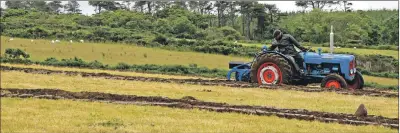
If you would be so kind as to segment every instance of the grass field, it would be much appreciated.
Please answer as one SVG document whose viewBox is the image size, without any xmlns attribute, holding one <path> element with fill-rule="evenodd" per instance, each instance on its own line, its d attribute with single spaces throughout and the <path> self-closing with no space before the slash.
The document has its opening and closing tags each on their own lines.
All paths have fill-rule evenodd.
<svg viewBox="0 0 400 133">
<path fill-rule="evenodd" d="M 32 42 L 28 39 L 24 39 L 16 38 L 12 41 L 8 41 L 8 37 L 1 36 L 1 50 L 3 53 L 6 48 L 19 48 L 31 54 L 31 58 L 34 60 L 38 60 L 42 61 L 49 57 L 64 58 L 69 58 L 78 57 L 88 61 L 98 60 L 103 63 L 108 64 L 116 64 L 120 62 L 123 62 L 131 64 L 170 64 L 168 65 L 177 64 L 187 65 L 193 63 L 210 68 L 228 69 L 228 61 L 244 61 L 246 62 L 252 60 L 249 58 L 236 57 L 211 54 L 207 54 L 192 52 L 185 52 L 171 51 L 154 48 L 137 47 L 137 46 L 118 44 L 109 44 L 87 43 L 77 43 L 69 44 L 68 42 L 64 42 L 56 44 L 52 44 L 47 40 L 35 40 Z M 398 79 L 383 78 L 379 77 L 365 76 L 366 82 L 374 82 L 385 85 L 398 85 Z M 103 52 L 106 56 L 102 56 Z M 146 59 L 143 55 L 146 54 Z M 364 50 L 370 50 L 369 48 Z"/>
<path fill-rule="evenodd" d="M 14 41 L 9 41 L 9 37 L 1 36 L 1 51 L 3 54 L 6 48 L 19 48 L 30 54 L 32 59 L 42 61 L 50 57 L 54 57 L 59 59 L 64 58 L 69 58 L 78 57 L 84 60 L 89 61 L 97 60 L 105 64 L 116 64 L 122 62 L 130 64 L 156 64 L 163 65 L 165 64 L 170 65 L 181 64 L 183 65 L 196 64 L 200 66 L 204 66 L 210 68 L 215 68 L 228 69 L 228 61 L 242 61 L 247 62 L 252 60 L 249 58 L 238 57 L 192 52 L 182 52 L 165 50 L 157 48 L 149 48 L 123 44 L 112 44 L 90 43 L 80 43 L 76 42 L 71 44 L 68 42 L 64 42 L 53 44 L 48 40 L 35 40 L 32 42 L 28 39 L 14 38 Z"/>
<path fill-rule="evenodd" d="M 325 123 L 283 119 L 275 117 L 245 115 L 233 113 L 220 113 L 204 111 L 195 109 L 191 110 L 174 109 L 161 107 L 126 105 L 92 102 L 85 102 L 66 100 L 52 100 L 30 99 L 8 98 L 2 98 L 1 123 L 2 132 L 200 132 L 295 132 L 365 132 L 396 132 L 398 131 L 376 126 L 360 126 L 342 125 L 335 123 Z"/>
<path fill-rule="evenodd" d="M 125 105 L 65 100 L 52 100 L 7 98 L 1 98 L 1 126 L 2 132 L 196 132 L 200 131 L 205 132 L 333 132 L 396 132 L 398 131 L 376 126 L 358 126 L 342 125 L 335 123 L 325 123 L 283 119 L 276 117 L 252 116 L 233 113 L 220 113 L 197 110 L 187 110 L 148 106 Z M 93 91 L 109 93 L 151 96 L 163 96 L 173 98 L 181 98 L 185 96 L 192 96 L 200 100 L 233 104 L 260 105 L 282 108 L 302 108 L 314 111 L 321 111 L 337 113 L 346 113 L 353 114 L 361 103 L 365 104 L 369 115 L 381 115 L 387 117 L 398 118 L 398 98 L 391 98 L 345 95 L 328 92 L 313 93 L 287 90 L 268 90 L 257 88 L 251 88 L 243 89 L 219 86 L 206 86 L 182 84 L 132 81 L 112 80 L 98 78 L 85 78 L 78 76 L 69 76 L 58 74 L 47 75 L 18 72 L 9 72 L 1 71 L 1 88 L 57 88 L 69 91 Z M 19 48 L 30 53 L 33 60 L 43 60 L 49 57 L 64 58 L 78 57 L 88 61 L 97 60 L 103 63 L 112 65 L 122 62 L 133 64 L 180 64 L 187 65 L 193 63 L 211 68 L 219 68 L 228 69 L 227 63 L 232 60 L 248 61 L 252 59 L 236 57 L 192 52 L 181 52 L 119 44 L 76 43 L 72 44 L 65 42 L 52 45 L 49 40 L 36 40 L 32 42 L 28 39 L 15 39 L 9 43 L 7 38 L 1 37 L 1 53 L 7 48 Z M 10 66 L 88 72 L 102 72 L 119 75 L 170 78 L 197 78 L 197 77 L 139 73 L 133 72 L 123 72 L 104 70 L 70 68 L 30 65 L 0 64 Z M 398 80 L 394 79 L 364 76 L 365 81 L 389 85 L 398 85 Z"/>
<path fill-rule="evenodd" d="M 10 66 L 26 68 L 31 68 L 46 69 L 53 70 L 72 71 L 89 72 L 93 72 L 98 73 L 102 72 L 119 75 L 130 76 L 141 76 L 150 77 L 169 78 L 183 79 L 192 78 L 211 79 L 213 78 L 196 77 L 188 76 L 177 76 L 173 75 L 153 74 L 142 73 L 130 72 L 123 72 L 107 70 L 89 69 L 74 68 L 60 67 L 45 66 L 37 65 L 29 65 L 11 64 L 6 63 L 0 65 L 6 66 Z M 365 82 L 373 82 L 384 85 L 398 85 L 398 79 L 387 78 L 379 77 L 375 77 L 371 76 L 363 75 Z"/>
<path fill-rule="evenodd" d="M 364 49 L 356 48 L 358 49 L 350 48 L 343 48 L 337 49 L 338 48 L 334 49 L 334 53 L 335 51 L 340 52 L 349 52 L 354 53 L 360 55 L 371 55 L 378 54 L 382 55 L 391 56 L 397 59 L 399 59 L 399 51 L 391 50 L 386 50 L 368 49 Z M 255 46 L 260 48 L 264 45 L 263 44 L 259 44 L 243 43 L 239 43 L 245 46 Z M 323 52 L 325 49 L 326 51 L 330 51 L 329 47 L 316 47 L 314 46 L 311 48 L 317 52 L 318 48 L 321 48 Z M 271 45 L 267 45 L 268 47 Z"/>
<path fill-rule="evenodd" d="M 172 75 L 160 74 L 144 73 L 134 72 L 128 71 L 130 72 L 118 71 L 109 70 L 91 69 L 80 68 L 62 67 L 47 66 L 39 65 L 30 65 L 16 64 L 2 63 L 1 66 L 6 66 L 15 67 L 26 68 L 45 69 L 50 70 L 69 71 L 87 72 L 94 73 L 106 73 L 118 75 L 127 76 L 136 76 L 149 77 L 166 78 L 185 79 L 199 79 L 197 78 L 206 79 L 217 79 L 215 78 L 210 78 L 202 77 L 190 76 Z"/>
<path fill-rule="evenodd" d="M 243 104 L 256 105 L 273 106 L 281 108 L 302 108 L 316 111 L 320 111 L 344 113 L 348 113 L 353 114 L 361 102 L 366 105 L 369 114 L 398 118 L 398 98 L 389 98 L 346 95 L 337 94 L 333 92 L 326 92 L 314 93 L 286 90 L 268 90 L 257 88 L 251 88 L 243 89 L 219 86 L 208 86 L 181 84 L 148 82 L 113 80 L 98 78 L 85 78 L 78 76 L 69 76 L 58 74 L 51 75 L 31 74 L 20 72 L 2 72 L 1 77 L 1 87 L 8 88 L 57 88 L 70 91 L 95 91 L 100 92 L 122 94 L 140 95 L 147 96 L 164 96 L 172 98 L 181 98 L 185 96 L 191 96 L 201 100 L 216 102 L 224 102 L 232 104 Z M 211 90 L 211 92 L 203 91 L 204 90 Z"/>
<path fill-rule="evenodd" d="M 396 86 L 399 85 L 399 81 L 400 80 L 391 78 L 375 77 L 371 76 L 363 75 L 364 81 L 367 82 L 374 82 L 378 84 L 387 85 L 392 85 Z"/>
</svg>

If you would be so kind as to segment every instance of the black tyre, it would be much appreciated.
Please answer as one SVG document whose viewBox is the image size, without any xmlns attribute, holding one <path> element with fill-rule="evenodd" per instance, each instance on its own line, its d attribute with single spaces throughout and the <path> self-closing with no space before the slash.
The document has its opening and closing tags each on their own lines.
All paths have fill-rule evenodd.
<svg viewBox="0 0 400 133">
<path fill-rule="evenodd" d="M 292 73 L 292 69 L 290 64 L 282 57 L 280 55 L 274 54 L 264 54 L 257 58 L 259 59 L 254 62 L 253 62 L 251 70 L 251 81 L 260 85 L 265 84 L 291 84 Z"/>
<path fill-rule="evenodd" d="M 354 89 L 363 89 L 364 85 L 364 80 L 360 72 L 357 71 L 353 80 L 352 81 L 348 81 L 347 83 L 349 88 Z"/>
<path fill-rule="evenodd" d="M 321 87 L 324 88 L 332 88 L 332 87 L 336 89 L 340 89 L 342 88 L 346 89 L 348 86 L 344 78 L 341 76 L 337 74 L 330 74 L 324 78 L 321 83 Z"/>
</svg>

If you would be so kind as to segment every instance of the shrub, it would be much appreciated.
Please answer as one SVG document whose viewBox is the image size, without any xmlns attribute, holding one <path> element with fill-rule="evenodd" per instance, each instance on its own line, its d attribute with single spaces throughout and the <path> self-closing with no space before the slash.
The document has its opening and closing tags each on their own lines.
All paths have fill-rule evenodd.
<svg viewBox="0 0 400 133">
<path fill-rule="evenodd" d="M 379 88 L 389 89 L 394 90 L 399 90 L 399 86 L 385 85 L 378 84 L 374 82 L 370 83 L 371 82 L 367 82 L 363 85 L 366 87 Z"/>
<path fill-rule="evenodd" d="M 39 63 L 42 65 L 45 65 L 58 66 L 59 61 L 55 58 L 53 57 L 49 57 L 51 58 L 47 58 L 44 62 Z"/>
<path fill-rule="evenodd" d="M 121 62 L 122 63 L 118 63 L 115 67 L 115 69 L 122 70 L 126 70 L 130 68 L 131 66 L 128 64 Z"/>
<path fill-rule="evenodd" d="M 153 42 L 158 42 L 159 44 L 166 45 L 168 44 L 168 40 L 165 36 L 161 35 L 157 35 L 155 39 L 154 38 Z"/>
<path fill-rule="evenodd" d="M 89 68 L 105 68 L 105 66 L 100 62 L 96 60 L 95 61 L 89 62 L 88 65 Z"/>
<path fill-rule="evenodd" d="M 8 48 L 5 50 L 5 53 L 6 57 L 15 58 L 20 58 L 21 56 L 26 59 L 27 59 L 31 56 L 29 54 L 20 49 L 16 49 Z"/>
<path fill-rule="evenodd" d="M 189 64 L 189 67 L 196 68 L 197 66 L 197 64 Z"/>
<path fill-rule="evenodd" d="M 4 57 L 0 57 L 0 62 L 5 63 L 9 63 L 24 64 L 32 64 L 35 62 L 30 61 L 32 60 L 26 59 L 14 58 Z"/>
<path fill-rule="evenodd" d="M 59 65 L 60 66 L 76 67 L 88 67 L 87 63 L 81 59 L 76 57 L 68 59 L 62 59 Z"/>
</svg>

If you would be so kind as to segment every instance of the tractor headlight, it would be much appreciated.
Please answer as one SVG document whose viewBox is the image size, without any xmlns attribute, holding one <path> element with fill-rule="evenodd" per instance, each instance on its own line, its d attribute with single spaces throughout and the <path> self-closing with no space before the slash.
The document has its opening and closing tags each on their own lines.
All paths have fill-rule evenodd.
<svg viewBox="0 0 400 133">
<path fill-rule="evenodd" d="M 357 70 L 356 69 L 355 67 L 353 71 L 355 74 Z"/>
<path fill-rule="evenodd" d="M 353 74 L 353 69 L 350 69 L 350 74 Z"/>
</svg>

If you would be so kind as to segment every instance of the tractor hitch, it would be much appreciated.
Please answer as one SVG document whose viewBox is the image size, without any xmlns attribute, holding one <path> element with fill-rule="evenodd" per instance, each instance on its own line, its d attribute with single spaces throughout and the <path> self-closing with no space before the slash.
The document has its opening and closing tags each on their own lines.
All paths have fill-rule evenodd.
<svg viewBox="0 0 400 133">
<path fill-rule="evenodd" d="M 227 80 L 229 81 L 232 73 L 235 73 L 235 80 L 238 81 L 250 81 L 250 76 L 251 64 L 252 62 L 245 63 L 243 62 L 232 61 L 230 62 L 229 63 L 229 68 L 230 70 L 227 75 Z"/>
</svg>

